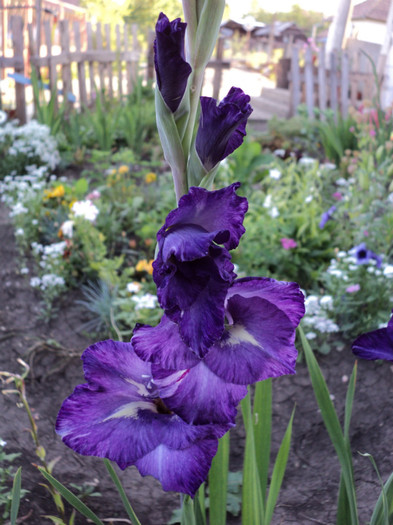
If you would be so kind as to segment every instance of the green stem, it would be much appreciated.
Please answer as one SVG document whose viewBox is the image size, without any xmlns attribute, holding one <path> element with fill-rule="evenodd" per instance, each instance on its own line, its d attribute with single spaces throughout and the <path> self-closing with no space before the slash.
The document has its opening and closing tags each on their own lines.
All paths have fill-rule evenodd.
<svg viewBox="0 0 393 525">
<path fill-rule="evenodd" d="M 124 507 L 133 525 L 141 525 L 141 524 L 136 515 L 128 499 L 124 489 L 118 476 L 108 459 L 104 459 L 104 463 L 115 485 L 118 490 L 120 496 Z"/>
</svg>

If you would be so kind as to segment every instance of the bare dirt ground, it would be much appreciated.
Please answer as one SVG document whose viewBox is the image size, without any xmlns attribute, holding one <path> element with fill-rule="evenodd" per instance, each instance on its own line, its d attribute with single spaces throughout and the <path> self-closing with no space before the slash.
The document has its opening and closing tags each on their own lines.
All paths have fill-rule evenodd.
<svg viewBox="0 0 393 525">
<path fill-rule="evenodd" d="M 18 256 L 12 226 L 6 209 L 0 204 L 0 369 L 17 373 L 21 370 L 16 358 L 32 362 L 32 371 L 26 382 L 27 395 L 36 420 L 41 441 L 47 453 L 47 461 L 59 458 L 53 474 L 65 485 L 95 480 L 102 497 L 89 499 L 87 503 L 102 519 L 107 518 L 109 523 L 127 523 L 127 520 L 111 521 L 125 516 L 108 475 L 100 460 L 78 456 L 62 444 L 54 429 L 56 416 L 62 402 L 83 379 L 79 357 L 72 357 L 66 362 L 62 353 L 49 350 L 38 344 L 51 338 L 57 341 L 70 353 L 77 356 L 92 342 L 77 331 L 84 317 L 73 302 L 74 294 L 67 295 L 61 303 L 59 317 L 48 324 L 39 319 L 40 309 L 39 298 L 29 284 L 29 277 L 21 275 L 18 269 Z M 316 404 L 304 362 L 299 362 L 297 376 L 280 378 L 275 382 L 273 455 L 276 453 L 292 410 L 296 404 L 291 453 L 273 524 L 330 525 L 335 523 L 336 498 L 339 479 L 339 467 Z M 378 480 L 368 459 L 359 455 L 358 451 L 372 453 L 385 481 L 393 469 L 392 435 L 393 431 L 393 368 L 387 363 L 359 362 L 358 381 L 351 430 L 351 437 L 361 524 L 367 524 L 379 493 Z M 28 419 L 23 409 L 17 406 L 15 396 L 1 395 L 0 400 L 0 437 L 7 442 L 7 452 L 20 452 L 21 456 L 15 461 L 15 466 L 22 465 L 22 486 L 30 491 L 23 501 L 20 514 L 27 525 L 43 525 L 51 523 L 44 515 L 56 513 L 53 503 L 42 483 L 42 478 L 33 464 L 38 462 L 28 428 Z M 178 495 L 163 492 L 158 482 L 151 478 L 141 478 L 134 467 L 120 474 L 142 525 L 164 525 L 179 502 Z M 346 387 L 345 377 L 350 375 L 354 362 L 354 358 L 349 347 L 340 352 L 335 350 L 319 359 L 335 404 L 342 420 Z M 231 466 L 233 470 L 240 469 L 243 453 L 244 433 L 240 424 L 232 434 Z M 76 525 L 84 525 L 89 522 L 79 515 L 76 520 Z M 228 524 L 239 524 L 241 520 L 228 517 Z M 29 353 L 34 346 L 37 351 L 33 354 Z"/>
</svg>

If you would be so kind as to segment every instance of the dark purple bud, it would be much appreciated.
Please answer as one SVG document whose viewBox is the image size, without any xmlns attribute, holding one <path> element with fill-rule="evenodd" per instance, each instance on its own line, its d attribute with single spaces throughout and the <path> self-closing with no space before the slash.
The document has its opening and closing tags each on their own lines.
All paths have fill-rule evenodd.
<svg viewBox="0 0 393 525">
<path fill-rule="evenodd" d="M 335 213 L 337 209 L 335 205 L 334 205 L 330 207 L 329 210 L 323 213 L 319 224 L 319 228 L 322 229 L 323 229 L 327 222 L 332 219 L 333 214 Z"/>
<path fill-rule="evenodd" d="M 250 97 L 239 88 L 232 87 L 226 97 L 217 106 L 217 102 L 214 98 L 206 97 L 201 97 L 201 113 L 198 131 L 196 138 L 196 151 L 205 169 L 209 171 L 241 145 L 246 134 L 246 126 L 247 120 L 253 110 L 249 103 Z"/>
<path fill-rule="evenodd" d="M 365 264 L 369 264 L 372 260 L 376 260 L 376 265 L 379 269 L 382 264 L 382 257 L 378 255 L 371 250 L 368 249 L 365 243 L 361 243 L 353 248 L 350 253 L 356 257 L 356 264 L 360 265 Z"/>
<path fill-rule="evenodd" d="M 186 23 L 182 23 L 180 18 L 175 19 L 171 23 L 164 13 L 160 13 L 156 26 L 156 39 L 154 42 L 154 58 L 156 73 L 158 87 L 165 102 L 172 112 L 176 111 L 183 97 L 187 84 L 188 78 L 192 70 L 191 66 L 185 61 L 184 46 Z"/>
</svg>

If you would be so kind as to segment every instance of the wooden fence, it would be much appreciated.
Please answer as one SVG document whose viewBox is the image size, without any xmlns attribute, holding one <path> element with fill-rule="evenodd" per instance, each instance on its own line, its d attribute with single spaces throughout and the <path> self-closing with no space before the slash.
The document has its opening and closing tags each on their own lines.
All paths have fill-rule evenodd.
<svg viewBox="0 0 393 525">
<path fill-rule="evenodd" d="M 47 82 L 50 91 L 54 90 L 70 104 L 77 99 L 81 105 L 89 105 L 94 99 L 97 92 L 104 90 L 110 97 L 121 96 L 131 93 L 137 79 L 141 53 L 137 38 L 137 26 L 115 26 L 113 35 L 110 24 L 102 25 L 98 23 L 94 28 L 88 23 L 82 25 L 76 21 L 70 26 L 68 20 L 61 20 L 55 29 L 48 20 L 43 23 L 44 42 L 38 50 L 37 41 L 37 29 L 32 25 L 28 24 L 28 46 L 24 46 L 23 18 L 15 16 L 11 18 L 11 25 L 13 49 L 13 56 L 0 56 L 0 69 L 15 70 L 10 76 L 15 79 L 16 118 L 22 123 L 26 121 L 26 99 L 25 88 L 30 82 L 31 69 L 35 70 L 39 78 Z M 53 45 L 53 31 L 59 31 L 60 46 Z M 148 61 L 148 75 L 153 75 L 151 60 Z M 149 48 L 153 44 L 150 39 Z"/>
<path fill-rule="evenodd" d="M 301 65 L 301 56 L 300 49 L 294 45 L 292 49 L 290 76 L 291 105 L 290 114 L 295 114 L 300 104 L 306 104 L 308 116 L 313 117 L 314 108 L 319 108 L 322 112 L 329 108 L 335 113 L 339 112 L 345 117 L 348 113 L 349 105 L 355 106 L 362 100 L 371 99 L 374 94 L 375 84 L 371 63 L 359 70 L 359 49 L 356 54 L 349 51 L 344 51 L 340 53 L 332 53 L 327 61 L 324 47 L 320 48 L 317 56 L 313 56 L 312 47 L 307 47 L 302 58 L 303 64 Z"/>
</svg>

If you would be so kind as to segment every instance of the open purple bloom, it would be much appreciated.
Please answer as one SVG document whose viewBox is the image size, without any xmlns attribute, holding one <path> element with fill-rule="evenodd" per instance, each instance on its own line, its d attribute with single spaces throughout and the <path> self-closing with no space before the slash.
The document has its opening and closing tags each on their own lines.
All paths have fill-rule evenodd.
<svg viewBox="0 0 393 525">
<path fill-rule="evenodd" d="M 193 496 L 206 477 L 217 448 L 218 440 L 232 425 L 192 425 L 187 423 L 164 404 L 157 389 L 152 380 L 151 365 L 139 359 L 133 350 L 131 343 L 122 343 L 109 340 L 91 345 L 82 356 L 87 383 L 77 386 L 72 395 L 64 401 L 57 419 L 56 430 L 62 437 L 65 444 L 80 454 L 107 458 L 117 463 L 121 469 L 134 464 L 142 475 L 152 475 L 158 479 L 165 490 L 182 492 Z"/>
<path fill-rule="evenodd" d="M 194 187 L 180 199 L 178 208 L 170 212 L 163 226 L 157 234 L 159 252 L 153 264 L 153 277 L 156 284 L 160 304 L 169 318 L 179 325 L 180 333 L 186 344 L 190 347 L 201 357 L 222 333 L 224 325 L 224 302 L 228 288 L 235 278 L 228 250 L 235 248 L 245 230 L 242 224 L 248 206 L 246 198 L 236 195 L 239 182 L 216 192 Z"/>
<path fill-rule="evenodd" d="M 158 87 L 165 102 L 172 112 L 175 112 L 179 106 L 186 89 L 188 78 L 192 70 L 191 66 L 185 61 L 184 46 L 185 32 L 187 24 L 181 22 L 180 18 L 175 19 L 171 23 L 164 13 L 160 13 L 156 26 L 156 38 L 154 44 L 154 60 Z"/>
<path fill-rule="evenodd" d="M 334 205 L 330 207 L 329 210 L 323 213 L 319 224 L 319 228 L 322 229 L 323 229 L 327 222 L 333 218 L 333 215 L 334 213 L 337 209 L 335 205 Z"/>
<path fill-rule="evenodd" d="M 218 422 L 233 421 L 236 413 L 236 405 L 247 393 L 246 385 L 261 380 L 282 375 L 295 373 L 295 365 L 297 353 L 294 343 L 296 327 L 304 313 L 304 297 L 296 283 L 280 282 L 265 278 L 247 278 L 236 280 L 227 292 L 225 314 L 227 321 L 222 335 L 210 348 L 207 354 L 202 358 L 197 357 L 183 341 L 176 325 L 165 316 L 157 327 L 144 326 L 135 331 L 132 341 L 135 351 L 143 360 L 152 362 L 152 374 L 166 405 L 191 423 L 205 424 L 214 421 Z M 192 408 L 189 407 L 188 399 L 193 399 Z"/>
<path fill-rule="evenodd" d="M 252 112 L 252 108 L 249 103 L 250 97 L 239 88 L 232 87 L 225 98 L 217 105 L 217 101 L 213 98 L 207 97 L 201 97 L 201 115 L 195 144 L 197 153 L 205 169 L 209 171 L 241 145 L 246 134 L 246 126 L 247 120 Z"/>
<path fill-rule="evenodd" d="M 368 249 L 364 242 L 352 248 L 351 252 L 356 258 L 356 264 L 360 265 L 365 264 L 369 264 L 372 260 L 376 260 L 376 265 L 379 269 L 382 264 L 382 258 L 372 251 Z"/>
<path fill-rule="evenodd" d="M 363 359 L 372 360 L 381 359 L 389 361 L 393 361 L 393 316 L 389 321 L 387 327 L 366 333 L 361 335 L 353 342 L 352 347 L 353 353 L 357 356 Z"/>
</svg>

